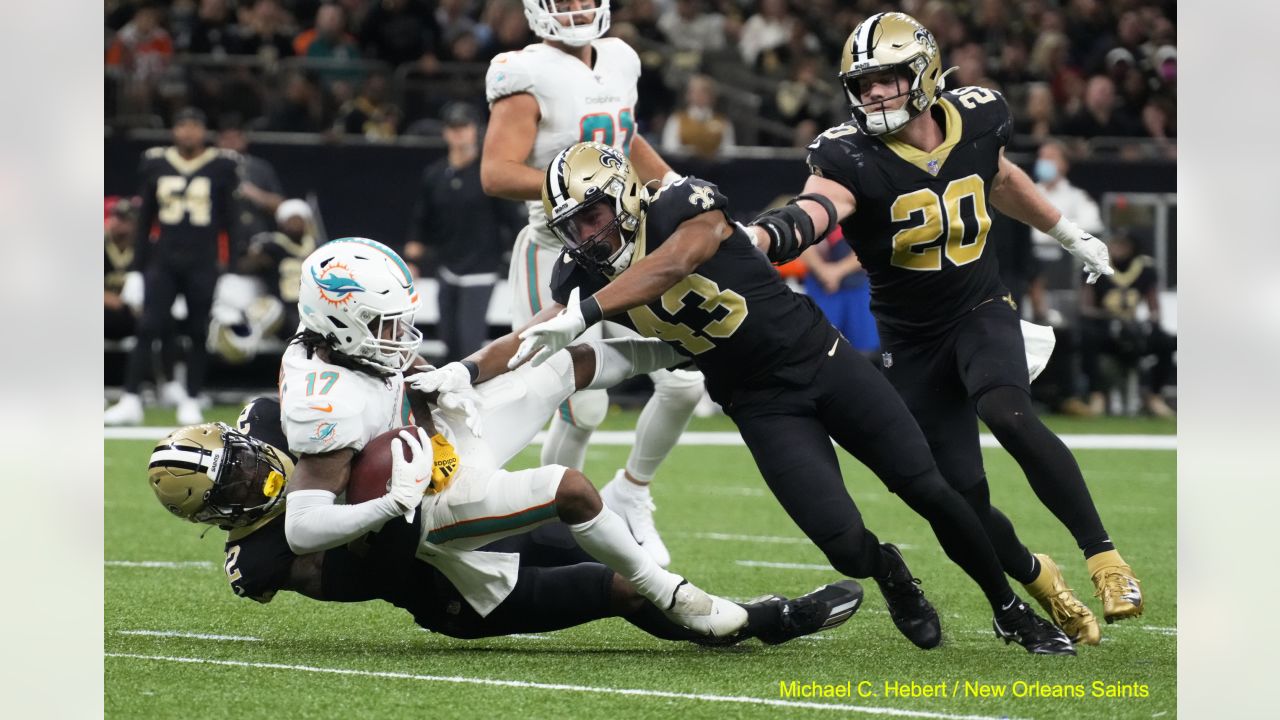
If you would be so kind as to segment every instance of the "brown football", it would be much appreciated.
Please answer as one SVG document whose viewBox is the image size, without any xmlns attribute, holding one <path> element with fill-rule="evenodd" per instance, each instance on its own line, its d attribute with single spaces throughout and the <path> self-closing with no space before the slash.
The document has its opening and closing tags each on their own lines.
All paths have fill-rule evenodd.
<svg viewBox="0 0 1280 720">
<path fill-rule="evenodd" d="M 408 430 L 412 433 L 416 433 L 416 426 L 406 426 L 388 431 L 377 436 L 368 442 L 365 446 L 353 459 L 346 492 L 346 503 L 354 504 L 381 497 L 387 493 L 392 467 L 391 443 L 398 435 L 401 430 Z M 408 454 L 405 450 L 405 458 L 408 459 Z"/>
</svg>

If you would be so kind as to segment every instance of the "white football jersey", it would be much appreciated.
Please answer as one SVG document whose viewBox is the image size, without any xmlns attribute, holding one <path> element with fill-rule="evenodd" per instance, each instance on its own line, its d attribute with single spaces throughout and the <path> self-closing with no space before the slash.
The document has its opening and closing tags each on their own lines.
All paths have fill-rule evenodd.
<svg viewBox="0 0 1280 720">
<path fill-rule="evenodd" d="M 289 346 L 283 354 L 280 383 L 281 421 L 291 451 L 298 455 L 319 454 L 349 447 L 358 452 L 374 437 L 394 428 L 409 424 L 409 410 L 405 400 L 402 374 L 398 372 L 385 378 L 324 362 L 315 355 L 308 357 L 306 348 L 298 342 Z"/>
<path fill-rule="evenodd" d="M 491 62 L 486 77 L 486 95 L 490 106 L 500 98 L 519 93 L 529 93 L 537 100 L 541 115 L 533 148 L 525 163 L 543 172 L 559 151 L 577 142 L 596 141 L 611 145 L 628 153 L 635 130 L 635 109 L 637 98 L 637 83 L 641 69 L 639 57 L 629 45 L 617 38 L 603 38 L 592 41 L 596 57 L 594 67 L 589 67 L 576 57 L 543 43 L 530 45 L 522 50 L 499 54 Z M 535 231 L 534 242 L 558 250 L 562 243 L 545 227 L 545 215 L 541 201 L 528 201 L 530 225 Z"/>
</svg>

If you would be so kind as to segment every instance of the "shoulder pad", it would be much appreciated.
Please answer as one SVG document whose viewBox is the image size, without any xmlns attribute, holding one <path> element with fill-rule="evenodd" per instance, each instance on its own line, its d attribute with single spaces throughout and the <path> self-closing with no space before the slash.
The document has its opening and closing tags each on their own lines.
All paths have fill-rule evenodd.
<svg viewBox="0 0 1280 720">
<path fill-rule="evenodd" d="M 818 135 L 807 147 L 809 151 L 806 161 L 812 175 L 834 180 L 854 191 L 854 180 L 856 173 L 855 158 L 865 150 L 864 143 L 867 137 L 852 119 L 842 124 L 832 127 Z"/>
<path fill-rule="evenodd" d="M 487 103 L 491 104 L 504 97 L 520 93 L 532 93 L 534 84 L 532 72 L 528 66 L 528 60 L 523 51 L 511 51 L 495 56 L 490 62 L 485 81 Z"/>
<path fill-rule="evenodd" d="M 616 54 L 620 61 L 632 69 L 637 78 L 641 72 L 641 61 L 639 56 L 632 46 L 620 38 L 611 37 L 597 39 L 593 44 L 600 50 Z"/>
<path fill-rule="evenodd" d="M 325 363 L 313 357 L 309 359 L 302 353 L 286 352 L 282 362 L 281 419 L 290 450 L 296 454 L 318 454 L 345 448 L 361 449 L 365 441 L 362 414 L 367 400 L 358 385 L 350 381 L 354 371 Z"/>
<path fill-rule="evenodd" d="M 158 146 L 147 149 L 144 153 L 144 158 L 151 159 L 163 158 L 165 153 L 168 148 L 164 146 Z"/>
</svg>

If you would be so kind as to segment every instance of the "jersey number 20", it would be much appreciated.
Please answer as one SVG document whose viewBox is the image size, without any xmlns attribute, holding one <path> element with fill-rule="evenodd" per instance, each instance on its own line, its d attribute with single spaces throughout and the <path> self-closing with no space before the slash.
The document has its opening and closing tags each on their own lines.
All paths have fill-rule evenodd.
<svg viewBox="0 0 1280 720">
<path fill-rule="evenodd" d="M 892 220 L 896 222 L 909 221 L 919 213 L 920 224 L 898 231 L 893 237 L 893 252 L 891 262 L 893 266 L 916 271 L 937 271 L 943 268 L 942 257 L 943 253 L 953 265 L 960 266 L 976 261 L 982 254 L 991 224 L 991 219 L 986 209 L 985 186 L 980 176 L 975 174 L 950 182 L 940 197 L 934 190 L 926 188 L 899 196 L 890 209 Z M 966 242 L 966 222 L 962 212 L 962 201 L 967 198 L 972 202 L 976 231 L 971 241 Z M 946 238 L 944 243 L 936 243 L 944 231 L 943 216 L 945 220 Z"/>
</svg>

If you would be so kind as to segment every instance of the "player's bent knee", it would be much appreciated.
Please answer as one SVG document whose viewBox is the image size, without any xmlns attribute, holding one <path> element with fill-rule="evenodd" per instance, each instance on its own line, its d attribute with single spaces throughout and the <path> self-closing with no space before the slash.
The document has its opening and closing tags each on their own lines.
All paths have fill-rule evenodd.
<svg viewBox="0 0 1280 720">
<path fill-rule="evenodd" d="M 603 505 L 598 493 L 588 478 L 579 471 L 567 468 L 556 490 L 555 500 L 558 517 L 565 523 L 574 524 L 585 522 L 595 517 L 601 512 Z"/>
<path fill-rule="evenodd" d="M 602 423 L 608 411 L 608 393 L 602 390 L 584 390 L 576 393 L 562 404 L 558 412 L 557 418 L 584 430 L 592 431 Z"/>
<path fill-rule="evenodd" d="M 702 373 L 696 371 L 678 370 L 663 370 L 651 374 L 654 383 L 655 395 L 660 398 L 662 402 L 673 405 L 682 405 L 695 406 L 702 398 L 704 383 Z"/>
</svg>

